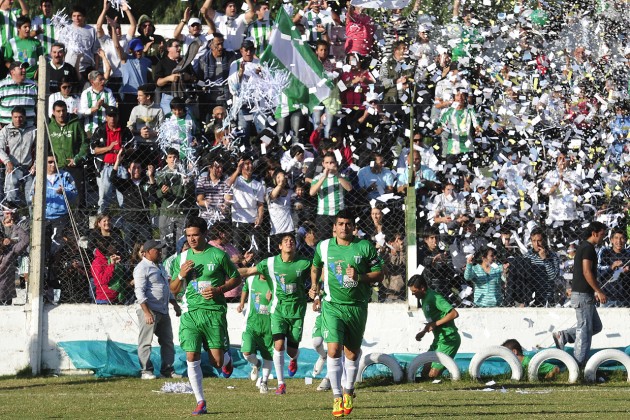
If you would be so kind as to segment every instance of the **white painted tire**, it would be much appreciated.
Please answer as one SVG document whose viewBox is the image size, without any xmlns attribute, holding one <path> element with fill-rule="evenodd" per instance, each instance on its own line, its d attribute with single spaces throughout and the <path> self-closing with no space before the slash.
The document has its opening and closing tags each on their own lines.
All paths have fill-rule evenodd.
<svg viewBox="0 0 630 420">
<path fill-rule="evenodd" d="M 418 370 L 428 363 L 439 363 L 444 365 L 445 369 L 449 371 L 452 381 L 459 381 L 461 378 L 461 373 L 454 359 L 447 355 L 441 352 L 429 351 L 430 352 L 423 353 L 415 357 L 407 366 L 407 381 L 411 383 L 415 382 L 416 375 Z"/>
<path fill-rule="evenodd" d="M 392 373 L 394 382 L 397 383 L 401 383 L 403 378 L 403 371 L 400 365 L 395 358 L 387 354 L 379 353 L 371 353 L 363 356 L 359 364 L 357 379 L 357 383 L 363 381 L 363 375 L 366 368 L 371 365 L 378 364 L 382 364 L 389 368 Z"/>
<path fill-rule="evenodd" d="M 579 366 L 573 357 L 564 351 L 554 348 L 550 349 L 545 349 L 535 354 L 531 359 L 528 368 L 528 377 L 530 382 L 538 382 L 538 371 L 543 362 L 554 359 L 558 360 L 566 366 L 569 373 L 568 383 L 576 383 L 579 375 Z"/>
<path fill-rule="evenodd" d="M 628 377 L 627 381 L 630 382 L 630 356 L 620 350 L 614 349 L 604 349 L 594 354 L 587 362 L 584 371 L 584 377 L 587 382 L 596 382 L 596 373 L 599 366 L 606 361 L 616 361 L 622 363 L 626 370 Z"/>
<path fill-rule="evenodd" d="M 502 346 L 490 346 L 475 354 L 471 360 L 469 367 L 469 373 L 471 377 L 475 379 L 480 377 L 480 369 L 483 362 L 492 357 L 499 357 L 506 361 L 510 366 L 512 375 L 510 379 L 517 381 L 521 380 L 523 374 L 523 370 L 521 364 L 516 356 L 508 349 Z"/>
</svg>

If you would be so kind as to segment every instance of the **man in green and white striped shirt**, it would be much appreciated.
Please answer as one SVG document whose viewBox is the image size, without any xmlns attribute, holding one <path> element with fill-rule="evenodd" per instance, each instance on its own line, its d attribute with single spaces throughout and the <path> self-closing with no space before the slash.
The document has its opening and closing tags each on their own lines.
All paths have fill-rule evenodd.
<svg viewBox="0 0 630 420">
<path fill-rule="evenodd" d="M 318 201 L 317 209 L 318 221 L 318 230 L 317 234 L 318 238 L 326 239 L 332 236 L 332 227 L 336 214 L 345 207 L 344 200 L 344 191 L 352 191 L 352 184 L 344 177 L 338 173 L 338 164 L 334 153 L 330 152 L 325 154 L 322 163 L 324 171 L 313 179 L 309 192 L 311 196 L 317 195 Z"/>
<path fill-rule="evenodd" d="M 257 19 L 251 23 L 248 29 L 248 37 L 252 39 L 256 48 L 255 53 L 259 58 L 269 43 L 270 36 L 273 26 L 269 16 L 269 3 L 264 1 L 263 2 L 257 3 L 255 7 L 255 12 Z"/>
<path fill-rule="evenodd" d="M 55 41 L 55 34 L 51 19 L 53 15 L 53 8 L 51 0 L 42 0 L 40 4 L 40 9 L 43 13 L 33 17 L 31 24 L 31 36 L 36 37 L 40 42 L 46 55 L 50 55 L 52 46 Z"/>
<path fill-rule="evenodd" d="M 12 122 L 11 116 L 11 112 L 15 106 L 21 106 L 25 108 L 26 112 L 26 125 L 29 126 L 35 125 L 35 109 L 37 98 L 37 85 L 31 80 L 25 79 L 27 63 L 11 62 L 9 69 L 9 77 L 0 81 L 0 125 L 4 126 Z"/>
</svg>

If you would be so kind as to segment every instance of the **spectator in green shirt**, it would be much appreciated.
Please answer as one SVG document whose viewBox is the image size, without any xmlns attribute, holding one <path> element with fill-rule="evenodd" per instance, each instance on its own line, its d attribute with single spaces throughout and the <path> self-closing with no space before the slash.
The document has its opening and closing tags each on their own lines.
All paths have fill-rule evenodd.
<svg viewBox="0 0 630 420">
<path fill-rule="evenodd" d="M 427 332 L 433 332 L 434 338 L 429 350 L 443 353 L 454 358 L 461 344 L 461 338 L 455 325 L 454 320 L 460 315 L 444 297 L 428 287 L 426 280 L 422 275 L 414 275 L 409 280 L 408 285 L 412 294 L 417 298 L 421 300 L 421 307 L 424 315 L 427 321 L 423 330 L 416 335 L 416 340 L 420 341 Z M 439 376 L 445 368 L 442 364 L 436 363 L 427 364 L 423 367 L 422 374 L 422 378 L 435 378 Z"/>
<path fill-rule="evenodd" d="M 39 41 L 31 37 L 31 19 L 27 16 L 20 16 L 15 23 L 18 28 L 18 36 L 6 39 L 3 45 L 5 64 L 8 68 L 12 61 L 16 61 L 24 63 L 28 63 L 28 67 L 26 71 L 26 77 L 29 79 L 35 79 L 37 72 L 37 64 L 39 56 L 43 55 L 43 49 Z"/>
</svg>

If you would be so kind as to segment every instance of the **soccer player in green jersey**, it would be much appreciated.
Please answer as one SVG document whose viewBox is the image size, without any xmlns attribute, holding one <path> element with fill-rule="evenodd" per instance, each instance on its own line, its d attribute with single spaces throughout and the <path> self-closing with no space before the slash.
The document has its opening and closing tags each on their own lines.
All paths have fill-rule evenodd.
<svg viewBox="0 0 630 420">
<path fill-rule="evenodd" d="M 294 376 L 297 371 L 298 350 L 303 331 L 303 322 L 306 310 L 306 297 L 305 282 L 309 275 L 311 264 L 309 260 L 296 256 L 296 241 L 292 233 L 286 233 L 281 236 L 280 254 L 263 260 L 254 267 L 239 269 L 239 273 L 243 276 L 258 274 L 264 275 L 273 291 L 273 296 L 271 306 L 271 327 L 274 343 L 273 361 L 278 381 L 277 395 L 286 394 L 286 385 L 284 381 L 284 365 L 285 337 L 287 342 L 286 351 L 291 359 L 288 367 L 289 377 Z"/>
<path fill-rule="evenodd" d="M 427 321 L 425 328 L 416 335 L 416 340 L 420 341 L 427 332 L 433 332 L 434 340 L 429 348 L 429 351 L 437 351 L 454 358 L 461 343 L 461 338 L 455 325 L 454 320 L 460 315 L 444 297 L 428 287 L 426 280 L 422 275 L 415 275 L 410 278 L 408 283 L 411 293 L 422 301 L 422 310 Z M 444 369 L 444 366 L 438 363 L 427 364 L 423 367 L 422 378 L 434 378 L 440 375 Z"/>
<path fill-rule="evenodd" d="M 322 305 L 322 332 L 327 345 L 327 369 L 334 397 L 332 414 L 337 417 L 349 415 L 353 408 L 354 385 L 357 376 L 364 330 L 366 325 L 368 304 L 372 292 L 371 285 L 382 281 L 383 277 L 382 269 L 383 263 L 372 243 L 354 236 L 355 222 L 354 216 L 349 210 L 345 209 L 336 214 L 334 225 L 335 238 L 326 239 L 317 245 L 311 271 L 311 288 L 309 292 L 312 299 L 319 294 L 321 276 L 324 293 Z M 346 383 L 342 391 L 341 382 L 342 370 L 346 372 Z M 345 365 L 341 359 L 342 349 L 345 354 Z"/>
<path fill-rule="evenodd" d="M 192 415 L 207 414 L 202 384 L 201 355 L 202 339 L 206 338 L 210 350 L 209 355 L 211 364 L 217 368 L 221 368 L 224 377 L 229 377 L 233 369 L 232 361 L 229 352 L 229 341 L 226 316 L 227 306 L 224 293 L 238 286 L 241 280 L 236 267 L 225 252 L 209 245 L 205 237 L 207 230 L 206 221 L 199 217 L 192 217 L 187 220 L 185 227 L 186 239 L 191 249 L 178 255 L 173 262 L 174 277 L 170 284 L 171 292 L 176 295 L 185 287 L 179 333 L 180 346 L 186 353 L 189 380 L 197 401 L 197 406 Z"/>
<path fill-rule="evenodd" d="M 246 301 L 249 301 L 246 326 L 245 330 L 242 335 L 241 351 L 244 357 L 252 366 L 250 379 L 256 382 L 261 363 L 256 354 L 257 350 L 262 358 L 262 376 L 259 389 L 261 394 L 266 394 L 268 390 L 267 382 L 273 362 L 272 360 L 273 342 L 271 331 L 270 306 L 272 295 L 268 282 L 263 276 L 255 275 L 246 278 L 242 289 L 241 298 L 237 311 L 241 313 L 245 307 Z"/>
</svg>

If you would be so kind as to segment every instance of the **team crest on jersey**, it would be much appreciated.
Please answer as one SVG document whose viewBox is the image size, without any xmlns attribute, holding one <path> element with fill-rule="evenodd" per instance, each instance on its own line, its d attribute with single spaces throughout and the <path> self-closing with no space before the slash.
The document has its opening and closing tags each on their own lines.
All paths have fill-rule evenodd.
<svg viewBox="0 0 630 420">
<path fill-rule="evenodd" d="M 359 256 L 355 255 L 354 257 L 354 261 L 357 265 L 361 263 L 362 257 L 363 256 Z"/>
<path fill-rule="evenodd" d="M 343 284 L 343 279 L 344 275 L 342 266 L 343 260 L 339 260 L 334 262 L 329 263 L 329 266 L 340 286 L 344 285 Z"/>
<path fill-rule="evenodd" d="M 216 266 L 216 264 L 212 263 L 208 263 L 210 264 L 207 264 L 208 271 L 212 272 L 213 271 L 215 270 Z"/>
<path fill-rule="evenodd" d="M 280 286 L 284 293 L 285 291 L 286 293 L 286 275 L 284 274 L 279 274 L 281 275 L 276 275 L 276 279 Z"/>
</svg>

